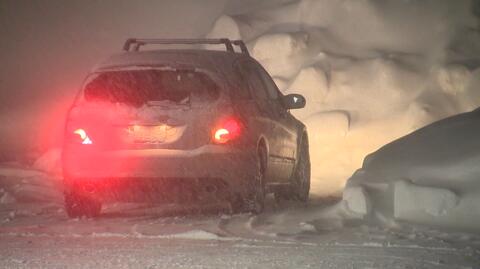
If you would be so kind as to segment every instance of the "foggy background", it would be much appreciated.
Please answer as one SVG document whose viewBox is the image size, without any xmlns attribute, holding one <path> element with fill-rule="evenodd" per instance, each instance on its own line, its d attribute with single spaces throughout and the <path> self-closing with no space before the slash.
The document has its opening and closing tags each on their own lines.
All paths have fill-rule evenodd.
<svg viewBox="0 0 480 269">
<path fill-rule="evenodd" d="M 123 0 L 99 1 L 90 0 L 64 1 L 60 0 L 44 1 L 9 1 L 1 0 L 0 5 L 0 60 L 0 158 L 11 158 L 13 154 L 34 149 L 40 150 L 59 143 L 61 132 L 63 112 L 70 104 L 88 71 L 98 62 L 113 53 L 120 52 L 126 37 L 200 37 L 208 31 L 217 17 L 224 11 L 225 0 L 194 1 L 190 0 L 134 1 Z"/>
</svg>

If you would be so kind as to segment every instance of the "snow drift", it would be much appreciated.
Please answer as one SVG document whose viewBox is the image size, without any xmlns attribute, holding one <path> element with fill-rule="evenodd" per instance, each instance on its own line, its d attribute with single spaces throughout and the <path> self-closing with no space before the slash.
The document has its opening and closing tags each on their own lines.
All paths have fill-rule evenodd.
<svg viewBox="0 0 480 269">
<path fill-rule="evenodd" d="M 231 1 L 227 6 L 225 14 L 217 19 L 207 37 L 221 37 L 240 38 L 246 41 L 253 57 L 260 61 L 273 77 L 279 88 L 285 93 L 298 92 L 307 98 L 306 109 L 291 112 L 306 123 L 310 134 L 313 176 L 312 191 L 317 194 L 335 194 L 341 192 L 346 180 L 360 165 L 366 154 L 393 140 L 434 121 L 455 114 L 472 110 L 480 104 L 479 83 L 480 36 L 478 32 L 478 18 L 473 14 L 475 1 L 412 1 L 302 0 L 298 1 L 264 1 L 260 3 Z"/>
<path fill-rule="evenodd" d="M 390 219 L 450 228 L 480 232 L 478 224 L 480 220 L 480 165 L 480 112 L 480 108 L 471 112 L 458 115 L 436 122 L 391 143 L 383 147 L 366 158 L 363 165 L 348 181 L 343 198 L 350 210 L 362 215 L 366 218 Z"/>
</svg>

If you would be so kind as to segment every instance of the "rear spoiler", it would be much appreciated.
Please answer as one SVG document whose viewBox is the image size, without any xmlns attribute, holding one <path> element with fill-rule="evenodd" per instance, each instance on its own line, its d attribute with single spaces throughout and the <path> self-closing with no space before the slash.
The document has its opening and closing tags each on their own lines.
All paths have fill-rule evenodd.
<svg viewBox="0 0 480 269">
<path fill-rule="evenodd" d="M 123 47 L 123 51 L 139 51 L 140 47 L 149 44 L 222 44 L 226 46 L 226 51 L 230 52 L 235 53 L 234 46 L 238 46 L 243 54 L 249 55 L 248 49 L 245 44 L 242 40 L 231 40 L 226 38 L 216 39 L 142 39 L 130 38 L 126 40 L 126 41 Z"/>
</svg>

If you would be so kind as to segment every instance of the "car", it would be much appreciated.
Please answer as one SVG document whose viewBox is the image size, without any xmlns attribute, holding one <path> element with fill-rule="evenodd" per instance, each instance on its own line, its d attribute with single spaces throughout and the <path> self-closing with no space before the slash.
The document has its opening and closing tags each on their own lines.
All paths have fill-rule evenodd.
<svg viewBox="0 0 480 269">
<path fill-rule="evenodd" d="M 71 217 L 94 217 L 99 215 L 103 204 L 110 201 L 149 201 L 174 203 L 212 201 L 228 202 L 232 212 L 250 212 L 258 214 L 264 210 L 266 193 L 274 193 L 276 199 L 292 199 L 304 202 L 308 200 L 310 185 L 310 162 L 307 131 L 305 125 L 294 117 L 288 110 L 303 108 L 307 101 L 299 94 L 283 95 L 265 69 L 249 55 L 247 48 L 242 40 L 216 39 L 128 39 L 124 46 L 124 52 L 114 55 L 97 65 L 85 80 L 67 115 L 62 160 L 66 212 Z M 194 45 L 193 49 L 187 48 L 144 50 L 143 46 L 159 45 Z M 226 50 L 220 51 L 197 48 L 205 44 L 225 46 Z"/>
</svg>

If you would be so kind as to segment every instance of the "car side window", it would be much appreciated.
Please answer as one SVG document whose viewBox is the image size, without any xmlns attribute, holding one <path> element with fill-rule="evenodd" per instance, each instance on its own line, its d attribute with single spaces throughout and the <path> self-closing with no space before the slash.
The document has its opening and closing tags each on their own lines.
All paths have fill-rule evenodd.
<svg viewBox="0 0 480 269">
<path fill-rule="evenodd" d="M 279 95 L 279 91 L 278 88 L 273 80 L 267 72 L 262 68 L 258 68 L 264 84 L 266 88 L 268 95 L 270 99 L 278 99 Z"/>
<path fill-rule="evenodd" d="M 248 75 L 245 66 L 241 64 L 237 63 L 234 67 L 241 82 L 238 88 L 238 89 L 231 91 L 233 97 L 243 99 L 251 99 L 252 95 L 250 90 L 250 86 L 248 81 Z"/>
<path fill-rule="evenodd" d="M 257 70 L 256 66 L 250 63 L 246 63 L 248 64 L 243 64 L 239 65 L 240 72 L 242 72 L 243 76 L 247 79 L 250 86 L 252 96 L 256 99 L 264 100 L 268 99 L 268 96 L 265 90 L 264 82 L 263 81 L 260 75 L 257 71 Z"/>
</svg>

